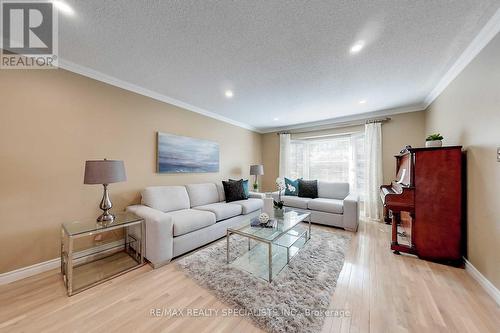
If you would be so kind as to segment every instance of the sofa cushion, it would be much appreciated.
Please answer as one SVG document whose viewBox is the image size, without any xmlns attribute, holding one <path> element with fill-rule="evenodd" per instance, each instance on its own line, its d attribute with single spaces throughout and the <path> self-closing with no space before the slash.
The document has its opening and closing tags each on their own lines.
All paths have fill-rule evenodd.
<svg viewBox="0 0 500 333">
<path fill-rule="evenodd" d="M 294 196 L 283 196 L 281 197 L 283 201 L 285 206 L 293 207 L 298 208 L 307 209 L 307 203 L 313 199 Z"/>
<path fill-rule="evenodd" d="M 240 215 L 242 212 L 242 206 L 237 204 L 229 203 L 221 202 L 223 203 L 216 203 L 200 206 L 194 207 L 193 209 L 202 211 L 206 211 L 214 213 L 216 217 L 216 221 L 220 221 L 236 216 Z"/>
<path fill-rule="evenodd" d="M 222 182 L 224 189 L 225 194 L 226 202 L 230 202 L 235 201 L 247 199 L 248 197 L 245 193 L 244 187 L 243 184 L 243 179 L 236 181 L 231 180 L 227 181 L 222 181 Z"/>
<path fill-rule="evenodd" d="M 247 179 L 242 179 L 243 183 L 243 187 L 245 195 L 248 199 L 250 191 L 249 188 L 249 180 Z M 230 183 L 232 181 L 239 181 L 237 180 L 229 179 Z"/>
<path fill-rule="evenodd" d="M 309 201 L 307 205 L 308 205 L 308 209 L 313 210 L 319 211 L 339 214 L 343 214 L 343 200 L 323 198 L 317 198 Z"/>
<path fill-rule="evenodd" d="M 349 183 L 336 182 L 318 181 L 318 197 L 321 198 L 337 199 L 342 200 L 349 194 Z"/>
<path fill-rule="evenodd" d="M 293 180 L 286 177 L 284 178 L 285 182 L 285 195 L 298 196 L 299 189 L 299 179 Z"/>
<path fill-rule="evenodd" d="M 142 196 L 141 203 L 151 208 L 159 210 L 163 212 L 168 212 L 177 210 L 186 209 L 190 208 L 190 202 L 188 194 L 184 186 L 150 186 L 152 187 L 147 187 L 141 192 Z"/>
<path fill-rule="evenodd" d="M 185 186 L 190 199 L 191 207 L 195 207 L 219 202 L 219 194 L 216 185 L 213 183 L 204 183 L 200 184 L 190 184 Z"/>
<path fill-rule="evenodd" d="M 215 184 L 217 185 L 216 186 L 218 191 L 219 197 L 219 202 L 221 202 L 225 201 L 225 197 L 224 188 L 221 181 Z"/>
<path fill-rule="evenodd" d="M 298 196 L 300 197 L 313 198 L 317 198 L 318 196 L 318 184 L 317 186 L 318 181 L 316 180 L 308 180 L 298 179 Z"/>
<path fill-rule="evenodd" d="M 192 209 L 182 209 L 184 210 L 173 211 L 166 214 L 172 217 L 173 225 L 173 233 L 174 237 L 182 235 L 211 225 L 215 224 L 216 220 L 215 214 L 211 212 Z"/>
<path fill-rule="evenodd" d="M 250 199 L 235 201 L 231 202 L 231 204 L 236 204 L 241 205 L 242 209 L 242 214 L 246 214 L 245 215 L 258 210 L 262 208 L 263 206 L 263 201 L 262 199 L 252 198 L 248 198 Z"/>
</svg>

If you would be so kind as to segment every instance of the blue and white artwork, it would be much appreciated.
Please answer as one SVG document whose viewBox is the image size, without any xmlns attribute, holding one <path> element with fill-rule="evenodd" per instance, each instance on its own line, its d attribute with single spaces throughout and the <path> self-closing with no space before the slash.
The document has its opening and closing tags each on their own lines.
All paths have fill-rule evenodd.
<svg viewBox="0 0 500 333">
<path fill-rule="evenodd" d="M 158 164 L 158 173 L 198 173 L 219 172 L 219 144 L 215 142 L 188 137 L 158 132 L 157 138 Z"/>
</svg>

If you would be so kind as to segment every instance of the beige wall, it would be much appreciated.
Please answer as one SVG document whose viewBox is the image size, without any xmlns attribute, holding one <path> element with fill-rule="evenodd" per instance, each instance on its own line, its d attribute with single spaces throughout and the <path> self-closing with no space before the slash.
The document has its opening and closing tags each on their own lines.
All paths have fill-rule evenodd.
<svg viewBox="0 0 500 333">
<path fill-rule="evenodd" d="M 396 170 L 396 161 L 394 155 L 397 155 L 406 145 L 410 145 L 413 147 L 423 147 L 425 144 L 425 112 L 422 111 L 416 112 L 394 115 L 390 116 L 392 120 L 382 125 L 382 138 L 383 160 L 383 168 L 384 184 L 390 184 L 393 179 L 394 181 Z"/>
<path fill-rule="evenodd" d="M 482 274 L 498 288 L 500 288 L 500 164 L 496 159 L 496 150 L 500 145 L 500 35 L 497 35 L 490 43 L 445 90 L 428 109 L 426 120 L 426 129 L 427 133 L 440 132 L 444 137 L 444 145 L 463 145 L 467 152 L 468 228 L 468 259 Z"/>
<path fill-rule="evenodd" d="M 414 147 L 423 146 L 425 135 L 425 112 L 416 112 L 393 115 L 390 120 L 382 125 L 383 149 L 383 165 L 384 183 L 388 184 L 394 179 L 395 173 L 395 160 L 394 155 L 398 154 L 403 147 L 408 144 Z M 263 177 L 263 190 L 270 191 L 274 190 L 274 183 L 279 171 L 279 136 L 275 133 L 265 133 L 262 139 L 262 153 L 265 170 L 265 174 Z M 305 136 L 318 136 L 332 134 L 338 134 L 358 132 L 364 130 L 364 126 L 355 126 L 338 129 L 335 129 L 292 134 L 292 138 L 301 138 Z"/>
<path fill-rule="evenodd" d="M 234 126 L 96 81 L 62 70 L 43 70 L 37 71 L 5 70 L 0 73 L 1 106 L 0 117 L 0 217 L 1 225 L 0 240 L 2 251 L 0 258 L 0 273 L 55 258 L 59 256 L 60 224 L 65 221 L 95 217 L 99 213 L 98 206 L 102 193 L 102 187 L 83 185 L 84 162 L 88 159 L 121 159 L 125 161 L 128 181 L 111 185 L 110 189 L 115 211 L 121 210 L 128 205 L 140 201 L 139 191 L 149 185 L 193 183 L 218 180 L 229 177 L 248 177 L 249 165 L 261 162 L 261 135 L 238 127 Z M 220 143 L 220 173 L 172 175 L 155 173 L 156 131 L 166 132 L 216 141 Z"/>
</svg>

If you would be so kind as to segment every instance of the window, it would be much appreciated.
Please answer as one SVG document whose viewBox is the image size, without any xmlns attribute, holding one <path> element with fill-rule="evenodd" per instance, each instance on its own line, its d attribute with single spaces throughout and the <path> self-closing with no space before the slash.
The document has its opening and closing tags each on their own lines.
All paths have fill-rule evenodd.
<svg viewBox="0 0 500 333">
<path fill-rule="evenodd" d="M 363 188 L 365 184 L 364 170 L 365 166 L 364 153 L 364 133 L 356 133 L 356 134 L 337 136 L 319 139 L 297 140 L 292 140 L 290 147 L 290 166 L 289 177 L 294 178 L 315 179 L 328 181 L 343 182 L 349 182 L 352 188 L 355 188 L 359 194 L 364 193 Z"/>
</svg>

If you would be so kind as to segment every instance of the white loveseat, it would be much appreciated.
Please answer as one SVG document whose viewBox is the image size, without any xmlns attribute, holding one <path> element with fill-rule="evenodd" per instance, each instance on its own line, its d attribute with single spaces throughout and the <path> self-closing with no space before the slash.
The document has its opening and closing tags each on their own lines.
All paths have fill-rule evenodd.
<svg viewBox="0 0 500 333">
<path fill-rule="evenodd" d="M 284 190 L 281 197 L 285 207 L 291 207 L 297 210 L 311 212 L 311 222 L 321 224 L 343 228 L 350 231 L 356 231 L 358 226 L 359 219 L 358 204 L 359 199 L 356 193 L 350 192 L 349 183 L 318 181 L 318 198 L 313 199 L 295 196 L 291 196 L 283 195 Z M 273 192 L 273 199 L 277 201 L 279 193 Z"/>
<path fill-rule="evenodd" d="M 240 225 L 251 217 L 260 214 L 263 204 L 260 194 L 250 194 L 250 199 L 226 203 L 222 184 L 206 183 L 204 184 L 193 184 L 182 186 L 159 186 L 147 187 L 142 193 L 141 204 L 127 207 L 127 211 L 131 212 L 145 219 L 146 225 L 146 257 L 155 268 L 169 263 L 171 259 L 225 236 L 227 228 Z"/>
</svg>

